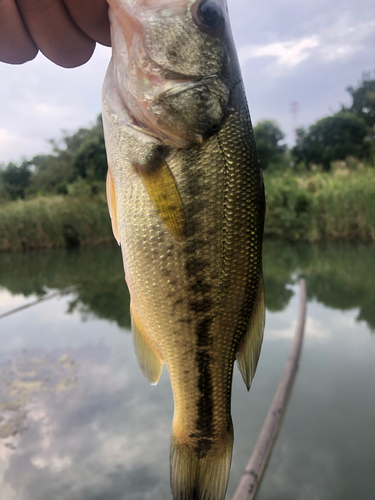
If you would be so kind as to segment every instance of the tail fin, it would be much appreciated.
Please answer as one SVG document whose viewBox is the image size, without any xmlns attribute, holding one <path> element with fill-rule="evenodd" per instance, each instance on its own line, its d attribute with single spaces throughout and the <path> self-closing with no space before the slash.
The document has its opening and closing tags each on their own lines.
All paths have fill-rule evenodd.
<svg viewBox="0 0 375 500">
<path fill-rule="evenodd" d="M 172 430 L 171 445 L 171 483 L 173 500 L 224 500 L 229 476 L 233 444 L 233 428 L 231 427 L 224 442 L 215 444 L 207 453 L 200 452 L 196 447 L 180 443 L 177 439 Z"/>
</svg>

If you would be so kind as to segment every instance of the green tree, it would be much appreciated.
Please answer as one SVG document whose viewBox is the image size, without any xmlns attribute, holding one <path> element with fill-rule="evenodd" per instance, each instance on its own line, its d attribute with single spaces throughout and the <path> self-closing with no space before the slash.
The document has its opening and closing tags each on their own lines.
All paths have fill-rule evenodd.
<svg viewBox="0 0 375 500">
<path fill-rule="evenodd" d="M 350 111 L 355 113 L 359 116 L 364 119 L 368 127 L 368 138 L 375 141 L 375 79 L 371 78 L 371 74 L 369 73 L 363 73 L 362 80 L 357 88 L 350 86 L 346 89 L 351 95 L 353 100 L 352 105 L 349 109 Z"/>
<path fill-rule="evenodd" d="M 284 159 L 286 150 L 286 145 L 280 143 L 285 137 L 285 135 L 275 121 L 269 120 L 263 120 L 258 122 L 254 128 L 254 132 L 258 155 L 261 167 L 264 170 L 272 166 L 274 167 L 285 163 Z"/>
<path fill-rule="evenodd" d="M 27 190 L 28 195 L 55 193 L 66 194 L 69 190 L 68 186 L 79 179 L 83 179 L 88 182 L 86 187 L 90 188 L 89 183 L 97 181 L 101 181 L 105 180 L 107 169 L 107 164 L 102 123 L 100 115 L 92 128 L 81 128 L 73 134 L 64 133 L 62 138 L 58 141 L 50 140 L 53 150 L 51 154 L 43 155 L 37 155 L 27 162 L 32 171 L 32 175 L 30 179 L 30 184 Z"/>
<path fill-rule="evenodd" d="M 11 162 L 10 162 L 5 169 L 0 172 L 1 178 L 1 182 L 3 186 L 2 190 L 8 195 L 10 199 L 14 200 L 18 198 L 25 198 L 25 191 L 29 184 L 29 180 L 31 175 L 31 172 L 27 161 L 25 161 L 19 166 Z"/>
<path fill-rule="evenodd" d="M 53 155 L 37 155 L 30 160 L 29 164 L 33 171 L 33 173 L 30 179 L 30 184 L 27 190 L 27 194 L 31 195 L 38 194 L 54 193 L 65 194 L 67 191 L 67 184 L 71 181 L 73 174 L 73 170 L 71 162 L 66 160 L 62 160 L 59 156 Z"/>
<path fill-rule="evenodd" d="M 81 145 L 74 158 L 73 167 L 75 174 L 83 178 L 93 180 L 105 180 L 107 172 L 107 160 L 104 139 L 104 134 L 102 124 L 101 116 L 99 116 L 96 125 L 90 130 L 90 134 Z"/>
<path fill-rule="evenodd" d="M 296 146 L 292 149 L 292 154 L 296 162 L 305 161 L 306 165 L 309 166 L 314 163 L 323 165 L 324 170 L 330 170 L 330 165 L 332 161 L 339 160 L 344 160 L 349 156 L 353 156 L 357 158 L 367 158 L 369 155 L 369 143 L 365 141 L 367 134 L 367 126 L 363 118 L 351 112 L 345 111 L 341 111 L 333 115 L 326 117 L 318 121 L 310 127 L 308 131 L 300 128 L 297 132 L 297 139 Z"/>
</svg>

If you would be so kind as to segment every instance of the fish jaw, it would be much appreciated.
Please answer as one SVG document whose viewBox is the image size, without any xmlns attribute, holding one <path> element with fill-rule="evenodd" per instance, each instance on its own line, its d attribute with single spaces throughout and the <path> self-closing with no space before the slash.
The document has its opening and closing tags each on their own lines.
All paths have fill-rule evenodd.
<svg viewBox="0 0 375 500">
<path fill-rule="evenodd" d="M 194 144 L 201 144 L 211 131 L 218 128 L 225 114 L 229 96 L 229 90 L 223 70 L 230 56 L 220 37 L 211 37 L 197 29 L 193 21 L 190 7 L 193 2 L 123 2 L 112 2 L 109 14 L 111 25 L 114 67 L 114 76 L 120 93 L 135 123 L 150 131 L 166 145 L 177 148 L 187 148 Z"/>
</svg>

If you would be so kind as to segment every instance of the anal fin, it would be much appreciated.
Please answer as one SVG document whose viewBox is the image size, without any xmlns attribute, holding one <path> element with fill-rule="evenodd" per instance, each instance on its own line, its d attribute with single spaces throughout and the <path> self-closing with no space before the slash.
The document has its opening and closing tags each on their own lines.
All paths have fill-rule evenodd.
<svg viewBox="0 0 375 500">
<path fill-rule="evenodd" d="M 264 281 L 262 273 L 259 279 L 256 296 L 254 302 L 251 316 L 247 330 L 236 354 L 237 365 L 241 373 L 246 386 L 249 391 L 251 383 L 255 373 L 262 345 L 265 321 Z"/>
<path fill-rule="evenodd" d="M 140 367 L 144 375 L 150 384 L 155 385 L 158 383 L 162 372 L 163 362 L 159 355 L 155 352 L 145 334 L 137 313 L 131 305 L 130 309 L 134 349 Z"/>
</svg>

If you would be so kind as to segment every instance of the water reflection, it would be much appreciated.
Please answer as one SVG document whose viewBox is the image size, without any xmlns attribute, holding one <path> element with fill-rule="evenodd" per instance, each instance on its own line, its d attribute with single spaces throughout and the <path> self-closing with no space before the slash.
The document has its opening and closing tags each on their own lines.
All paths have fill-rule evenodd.
<svg viewBox="0 0 375 500">
<path fill-rule="evenodd" d="M 89 314 L 115 322 L 121 327 L 130 327 L 129 294 L 125 283 L 120 250 L 116 245 L 106 245 L 100 247 L 75 250 L 58 249 L 51 251 L 43 251 L 9 254 L 0 254 L 0 287 L 3 287 L 12 294 L 22 294 L 26 297 L 34 294 L 40 296 L 46 293 L 46 289 L 61 289 L 73 285 L 79 284 L 75 299 L 69 302 L 68 313 L 78 310 L 84 319 Z"/>
<path fill-rule="evenodd" d="M 172 393 L 166 369 L 156 389 L 147 384 L 138 367 L 129 333 L 128 294 L 124 281 L 120 251 L 116 245 L 70 251 L 61 250 L 0 255 L 0 308 L 4 311 L 47 292 L 76 284 L 81 286 L 73 293 L 44 302 L 0 321 L 0 500 L 171 500 L 169 485 L 169 440 L 173 409 Z M 375 436 L 373 429 L 375 418 L 374 380 L 375 376 L 375 342 L 369 331 L 374 329 L 375 249 L 371 247 L 290 245 L 266 241 L 264 258 L 268 314 L 265 340 L 256 377 L 249 395 L 236 369 L 233 387 L 234 454 L 227 499 L 231 498 L 265 417 L 286 361 L 297 313 L 297 279 L 302 274 L 308 281 L 309 305 L 305 345 L 296 384 L 258 500 L 340 500 L 347 498 L 373 500 L 375 488 L 374 463 Z"/>
<path fill-rule="evenodd" d="M 171 400 L 169 381 L 165 375 L 157 394 L 135 376 L 131 373 L 138 373 L 135 359 L 122 354 L 117 357 L 105 343 L 100 342 L 96 345 L 87 344 L 67 355 L 58 350 L 50 352 L 47 359 L 43 351 L 19 354 L 18 368 L 14 367 L 17 353 L 11 353 L 13 371 L 7 363 L 3 368 L 11 382 L 7 396 L 15 400 L 6 407 L 3 403 L 0 413 L 4 423 L 8 411 L 13 413 L 13 421 L 7 421 L 8 428 L 0 441 L 0 479 L 2 500 L 30 500 L 113 499 L 140 499 L 168 498 L 168 446 L 172 408 L 171 401 L 162 408 L 158 406 L 159 399 Z M 131 340 L 128 335 L 123 346 L 130 352 Z M 6 380 L 2 379 L 1 388 L 7 386 Z M 147 408 L 147 414 L 142 413 L 139 408 Z M 144 450 L 150 447 L 146 455 Z"/>
<path fill-rule="evenodd" d="M 264 264 L 267 308 L 271 311 L 281 311 L 287 307 L 293 294 L 290 286 L 296 282 L 300 276 L 304 276 L 307 282 L 308 300 L 315 300 L 328 307 L 343 311 L 358 308 L 357 321 L 365 321 L 372 332 L 375 332 L 375 246 L 350 245 L 334 244 L 324 245 L 292 244 L 268 241 L 264 246 Z"/>
<path fill-rule="evenodd" d="M 4 458 L 7 454 L 7 450 L 15 450 L 20 437 L 28 428 L 27 422 L 31 418 L 32 410 L 31 402 L 45 392 L 52 392 L 56 394 L 72 390 L 77 387 L 77 379 L 75 362 L 69 354 L 63 354 L 54 360 L 50 354 L 29 352 L 25 350 L 14 356 L 0 368 L 1 391 L 0 404 L 0 455 Z"/>
<path fill-rule="evenodd" d="M 264 269 L 267 310 L 274 312 L 280 312 L 288 306 L 293 295 L 291 286 L 297 282 L 299 276 L 303 275 L 307 278 L 309 300 L 314 299 L 326 306 L 341 310 L 359 309 L 357 320 L 366 322 L 372 332 L 375 332 L 375 312 L 374 301 L 375 279 L 375 247 L 356 245 L 312 245 L 304 244 L 294 245 L 282 242 L 266 241 L 264 245 Z M 125 283 L 120 250 L 116 245 L 107 245 L 95 248 L 84 248 L 76 251 L 62 250 L 45 251 L 11 254 L 0 254 L 0 285 L 13 294 L 22 294 L 27 297 L 33 294 L 42 295 L 49 289 L 60 289 L 76 284 L 80 285 L 74 300 L 70 300 L 68 312 L 79 311 L 84 319 L 92 313 L 97 317 L 116 322 L 119 327 L 130 328 L 129 301 L 129 294 Z"/>
</svg>

